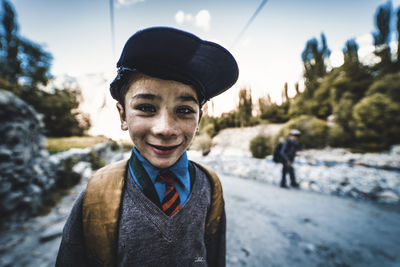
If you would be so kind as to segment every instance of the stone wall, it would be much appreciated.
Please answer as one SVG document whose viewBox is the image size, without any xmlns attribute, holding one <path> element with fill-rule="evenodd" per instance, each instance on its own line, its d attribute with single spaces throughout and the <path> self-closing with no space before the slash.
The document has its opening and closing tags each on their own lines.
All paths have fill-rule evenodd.
<svg viewBox="0 0 400 267">
<path fill-rule="evenodd" d="M 0 90 L 0 215 L 2 218 L 18 214 L 18 218 L 24 218 L 36 213 L 42 202 L 42 196 L 55 185 L 55 173 L 53 164 L 48 159 L 48 153 L 45 149 L 46 139 L 44 133 L 44 127 L 41 116 L 33 108 L 10 92 L 4 90 Z"/>
<path fill-rule="evenodd" d="M 33 108 L 10 92 L 0 89 L 0 214 L 1 218 L 0 222 L 21 221 L 37 214 L 46 198 L 59 189 L 65 190 L 76 184 L 83 178 L 88 179 L 91 175 L 94 169 L 124 158 L 124 151 L 121 147 L 109 141 L 84 149 L 73 149 L 52 155 L 45 150 L 46 140 L 42 115 L 37 113 Z"/>
</svg>

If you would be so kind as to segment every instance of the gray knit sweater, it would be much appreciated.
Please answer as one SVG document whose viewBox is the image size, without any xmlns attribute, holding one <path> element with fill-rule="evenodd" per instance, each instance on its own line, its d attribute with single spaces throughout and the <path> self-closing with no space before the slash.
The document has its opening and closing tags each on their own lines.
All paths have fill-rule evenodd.
<svg viewBox="0 0 400 267">
<path fill-rule="evenodd" d="M 219 259 L 213 259 L 214 262 L 225 263 L 225 222 L 222 222 L 222 230 L 217 238 L 208 239 L 205 232 L 205 222 L 210 204 L 211 194 L 210 185 L 206 176 L 201 170 L 196 167 L 196 178 L 190 195 L 181 210 L 170 218 L 163 211 L 147 198 L 129 175 L 126 180 L 122 201 L 118 232 L 118 241 L 117 256 L 118 266 L 208 266 L 207 261 L 207 245 L 213 249 L 212 254 L 218 255 Z M 56 266 L 87 266 L 84 246 L 82 226 L 82 206 L 84 191 L 76 201 L 64 229 Z M 98 266 L 102 266 L 100 262 Z"/>
</svg>

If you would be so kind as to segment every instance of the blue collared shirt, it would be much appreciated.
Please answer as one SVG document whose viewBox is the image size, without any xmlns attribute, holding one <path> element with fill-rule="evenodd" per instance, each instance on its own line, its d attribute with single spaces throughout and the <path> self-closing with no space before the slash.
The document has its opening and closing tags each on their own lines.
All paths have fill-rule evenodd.
<svg viewBox="0 0 400 267">
<path fill-rule="evenodd" d="M 174 165 L 169 168 L 178 178 L 178 182 L 175 183 L 175 187 L 179 194 L 181 202 L 181 206 L 183 206 L 187 199 L 190 193 L 190 176 L 188 166 L 188 160 L 186 150 L 179 159 Z M 154 185 L 156 191 L 161 202 L 164 197 L 166 191 L 166 187 L 164 182 L 160 179 L 155 179 L 161 170 L 155 167 L 137 151 L 137 150 L 134 146 L 133 151 L 142 165 Z M 135 182 L 142 191 L 143 189 L 134 174 L 131 168 L 129 167 L 130 172 Z"/>
</svg>

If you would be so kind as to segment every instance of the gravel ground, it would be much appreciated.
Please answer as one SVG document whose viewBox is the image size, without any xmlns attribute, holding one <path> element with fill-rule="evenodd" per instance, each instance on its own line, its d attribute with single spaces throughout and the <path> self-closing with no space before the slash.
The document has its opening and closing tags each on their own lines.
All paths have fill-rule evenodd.
<svg viewBox="0 0 400 267">
<path fill-rule="evenodd" d="M 261 181 L 247 180 L 231 176 L 221 175 L 225 198 L 227 217 L 227 266 L 380 266 L 400 266 L 400 229 L 399 225 L 400 217 L 400 207 L 395 205 L 385 205 L 368 202 L 362 202 L 347 198 L 343 198 L 306 191 L 291 189 L 282 189 Z"/>
<path fill-rule="evenodd" d="M 227 225 L 227 266 L 396 266 L 400 266 L 400 228 L 398 223 L 400 219 L 400 208 L 396 205 L 380 205 L 370 202 L 364 202 L 306 191 L 289 189 L 285 190 L 261 181 L 249 180 L 227 175 L 221 175 L 224 191 L 228 224 Z M 87 181 L 83 181 L 80 185 L 76 186 L 50 214 L 32 219 L 22 224 L 10 225 L 2 229 L 0 239 L 0 266 L 24 266 L 41 267 L 54 266 L 56 255 L 59 247 L 61 230 L 73 202 Z"/>
</svg>

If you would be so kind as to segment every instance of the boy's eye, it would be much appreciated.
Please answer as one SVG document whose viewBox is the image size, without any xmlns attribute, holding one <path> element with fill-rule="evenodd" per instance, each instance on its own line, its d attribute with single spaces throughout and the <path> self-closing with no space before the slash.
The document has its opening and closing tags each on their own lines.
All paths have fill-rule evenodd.
<svg viewBox="0 0 400 267">
<path fill-rule="evenodd" d="M 189 107 L 180 107 L 178 108 L 177 109 L 177 113 L 182 114 L 191 114 L 196 112 L 191 108 Z"/>
<path fill-rule="evenodd" d="M 145 104 L 141 104 L 143 105 L 138 105 L 136 108 L 137 110 L 148 113 L 149 112 L 153 113 L 157 111 L 156 110 L 154 106 L 153 105 Z"/>
</svg>

